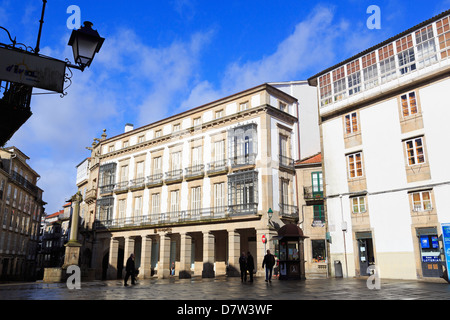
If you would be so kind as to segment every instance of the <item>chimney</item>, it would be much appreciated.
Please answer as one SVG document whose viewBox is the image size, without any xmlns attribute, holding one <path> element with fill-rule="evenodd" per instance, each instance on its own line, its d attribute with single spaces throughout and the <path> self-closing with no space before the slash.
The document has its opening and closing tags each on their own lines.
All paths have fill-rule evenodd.
<svg viewBox="0 0 450 320">
<path fill-rule="evenodd" d="M 134 130 L 134 125 L 129 123 L 128 122 L 125 126 L 125 130 L 124 132 L 126 133 L 130 131 Z"/>
</svg>

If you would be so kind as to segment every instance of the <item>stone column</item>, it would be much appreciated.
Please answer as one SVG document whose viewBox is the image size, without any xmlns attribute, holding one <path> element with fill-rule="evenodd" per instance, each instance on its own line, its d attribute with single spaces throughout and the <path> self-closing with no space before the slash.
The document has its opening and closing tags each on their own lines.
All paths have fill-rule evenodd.
<svg viewBox="0 0 450 320">
<path fill-rule="evenodd" d="M 229 230 L 228 233 L 228 266 L 227 275 L 230 276 L 236 276 L 236 277 L 240 276 L 240 268 L 239 264 L 240 250 L 240 234 L 235 230 Z"/>
<path fill-rule="evenodd" d="M 215 277 L 214 267 L 215 257 L 215 238 L 213 234 L 208 232 L 204 232 L 206 233 L 203 233 L 203 265 L 202 278 L 211 278 Z"/>
<path fill-rule="evenodd" d="M 192 245 L 192 237 L 189 235 L 185 233 L 181 233 L 180 238 L 180 263 L 179 278 L 191 278 L 191 265 Z"/>
<path fill-rule="evenodd" d="M 109 257 L 109 262 L 107 272 L 107 279 L 117 279 L 117 268 L 118 258 L 119 244 L 119 240 L 115 238 L 111 238 L 110 242 Z"/>
<path fill-rule="evenodd" d="M 141 258 L 140 277 L 141 275 L 143 279 L 147 279 L 151 277 L 151 267 L 152 245 L 152 240 L 149 236 L 146 236 L 142 237 Z"/>
<path fill-rule="evenodd" d="M 170 245 L 171 241 L 170 237 L 166 234 L 160 234 L 160 260 L 158 264 L 158 278 L 161 279 L 165 278 L 169 278 L 170 274 Z"/>
</svg>

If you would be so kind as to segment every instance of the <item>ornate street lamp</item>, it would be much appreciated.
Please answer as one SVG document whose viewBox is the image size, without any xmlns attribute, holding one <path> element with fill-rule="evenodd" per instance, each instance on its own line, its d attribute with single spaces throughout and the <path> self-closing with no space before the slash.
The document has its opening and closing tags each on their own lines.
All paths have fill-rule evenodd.
<svg viewBox="0 0 450 320">
<path fill-rule="evenodd" d="M 75 63 L 79 66 L 69 65 L 67 66 L 82 70 L 83 71 L 85 67 L 89 67 L 94 58 L 95 54 L 99 51 L 105 39 L 101 37 L 97 31 L 92 29 L 93 23 L 85 20 L 84 26 L 77 30 L 75 29 L 73 30 L 69 40 L 68 45 L 72 47 Z"/>
</svg>

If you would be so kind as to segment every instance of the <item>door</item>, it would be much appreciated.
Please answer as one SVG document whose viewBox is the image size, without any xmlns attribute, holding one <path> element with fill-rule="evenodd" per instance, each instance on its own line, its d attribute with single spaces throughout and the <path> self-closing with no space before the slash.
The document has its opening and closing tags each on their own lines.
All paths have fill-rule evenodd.
<svg viewBox="0 0 450 320">
<path fill-rule="evenodd" d="M 423 277 L 440 277 L 441 275 L 440 263 L 441 263 L 438 235 L 420 235 L 419 240 L 420 244 L 421 256 L 421 261 L 422 267 Z"/>
<path fill-rule="evenodd" d="M 362 276 L 366 276 L 371 274 L 368 270 L 369 266 L 374 265 L 375 261 L 373 251 L 373 247 L 372 240 L 371 238 L 368 238 L 364 239 L 358 239 L 359 262 L 360 270 L 360 275 Z"/>
</svg>

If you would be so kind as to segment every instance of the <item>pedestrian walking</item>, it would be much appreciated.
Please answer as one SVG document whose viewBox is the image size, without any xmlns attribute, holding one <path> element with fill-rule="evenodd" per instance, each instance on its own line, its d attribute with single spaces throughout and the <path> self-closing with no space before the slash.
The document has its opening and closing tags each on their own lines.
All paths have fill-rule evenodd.
<svg viewBox="0 0 450 320">
<path fill-rule="evenodd" d="M 255 266 L 254 265 L 254 261 L 253 257 L 249 251 L 247 254 L 247 269 L 249 273 L 249 282 L 253 282 L 253 271 Z"/>
<path fill-rule="evenodd" d="M 242 251 L 241 257 L 240 255 L 239 261 L 241 276 L 241 282 L 246 282 L 247 280 L 247 258 L 244 251 L 243 253 Z"/>
<path fill-rule="evenodd" d="M 124 285 L 126 286 L 128 285 L 127 282 L 130 276 L 131 276 L 131 283 L 133 286 L 136 282 L 135 281 L 135 275 L 136 271 L 135 268 L 134 255 L 133 252 L 127 260 L 126 267 L 126 273 L 124 281 Z"/>
<path fill-rule="evenodd" d="M 270 250 L 267 250 L 267 254 L 264 257 L 263 261 L 262 268 L 266 267 L 266 277 L 265 281 L 268 282 L 268 281 L 271 282 L 272 272 L 273 268 L 275 264 L 275 260 L 274 256 L 270 253 Z"/>
</svg>

